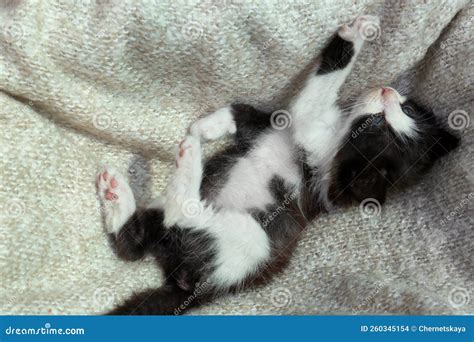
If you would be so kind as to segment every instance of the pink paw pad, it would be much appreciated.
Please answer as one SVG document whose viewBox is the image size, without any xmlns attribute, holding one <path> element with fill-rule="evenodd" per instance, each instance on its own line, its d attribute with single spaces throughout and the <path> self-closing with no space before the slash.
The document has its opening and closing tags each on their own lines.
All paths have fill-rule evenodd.
<svg viewBox="0 0 474 342">
<path fill-rule="evenodd" d="M 184 145 L 186 141 L 186 139 L 185 139 L 181 141 L 179 145 L 179 157 L 183 157 L 185 153 L 185 152 L 188 147 L 184 146 Z"/>
<path fill-rule="evenodd" d="M 179 146 L 178 159 L 176 161 L 176 167 L 179 167 L 179 159 L 184 157 L 186 151 L 189 147 L 184 146 L 186 139 L 185 139 L 181 141 L 178 146 Z"/>
<path fill-rule="evenodd" d="M 108 200 L 112 201 L 113 200 L 118 199 L 118 196 L 114 193 L 110 192 L 112 191 L 106 190 L 105 194 L 105 198 Z"/>
<path fill-rule="evenodd" d="M 98 173 L 100 174 L 98 175 L 96 181 L 96 185 L 98 186 L 102 180 L 107 181 L 108 177 L 108 172 L 106 171 L 102 173 Z"/>
<path fill-rule="evenodd" d="M 119 187 L 119 183 L 115 176 L 105 169 L 104 171 L 99 173 L 96 180 L 98 189 L 102 194 L 104 199 L 108 201 L 114 201 L 120 199 L 114 190 Z"/>
</svg>

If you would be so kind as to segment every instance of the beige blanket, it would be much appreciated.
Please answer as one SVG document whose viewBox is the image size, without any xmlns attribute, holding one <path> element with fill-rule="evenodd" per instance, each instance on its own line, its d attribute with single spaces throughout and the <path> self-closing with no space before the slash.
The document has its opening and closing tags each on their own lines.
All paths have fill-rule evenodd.
<svg viewBox="0 0 474 342">
<path fill-rule="evenodd" d="M 104 231 L 94 184 L 94 176 L 100 164 L 108 163 L 129 174 L 141 204 L 162 191 L 173 168 L 173 149 L 193 120 L 230 102 L 243 101 L 265 109 L 281 109 L 301 74 L 337 27 L 361 14 L 378 14 L 381 18 L 381 36 L 367 45 L 340 96 L 349 99 L 366 87 L 394 83 L 433 108 L 437 116 L 462 136 L 462 147 L 438 163 L 420 183 L 403 193 L 392 194 L 382 211 L 356 207 L 321 216 L 306 231 L 289 268 L 266 287 L 222 299 L 197 313 L 228 314 L 324 314 L 329 313 L 474 314 L 473 149 L 473 111 L 473 4 L 467 0 L 309 1 L 305 2 L 222 0 L 200 2 L 87 0 L 36 1 L 30 0 L 1 0 L 0 5 L 0 185 L 0 257 L 1 267 L 0 314 L 95 314 L 110 308 L 136 290 L 159 286 L 163 276 L 151 259 L 130 263 L 118 260 L 111 250 Z M 209 154 L 222 144 L 206 145 Z"/>
</svg>

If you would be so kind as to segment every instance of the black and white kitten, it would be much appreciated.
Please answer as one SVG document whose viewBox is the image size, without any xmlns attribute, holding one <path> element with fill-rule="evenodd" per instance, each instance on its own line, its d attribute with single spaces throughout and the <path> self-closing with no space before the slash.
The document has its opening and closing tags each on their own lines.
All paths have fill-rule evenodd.
<svg viewBox="0 0 474 342">
<path fill-rule="evenodd" d="M 317 214 L 331 206 L 371 198 L 383 203 L 388 188 L 404 186 L 428 169 L 439 158 L 457 146 L 459 140 L 436 124 L 434 115 L 388 87 L 376 89 L 362 96 L 349 113 L 343 113 L 336 105 L 338 91 L 352 68 L 364 41 L 361 31 L 363 25 L 377 23 L 377 18 L 362 15 L 350 25 L 343 25 L 322 52 L 316 71 L 309 76 L 302 90 L 293 100 L 287 112 L 275 114 L 290 114 L 291 124 L 285 129 L 275 124 L 279 119 L 272 115 L 243 104 L 229 106 L 195 122 L 189 130 L 189 135 L 180 143 L 176 163 L 177 167 L 164 196 L 145 209 L 137 209 L 132 191 L 125 178 L 112 168 L 106 167 L 99 174 L 97 180 L 99 195 L 104 207 L 106 229 L 112 235 L 118 255 L 127 260 L 136 260 L 147 254 L 155 256 L 159 265 L 165 270 L 166 282 L 161 287 L 138 293 L 113 310 L 110 314 L 179 314 L 224 293 L 265 282 L 285 266 L 302 230 Z M 234 135 L 234 144 L 202 165 L 200 141 L 217 139 L 227 134 Z"/>
</svg>

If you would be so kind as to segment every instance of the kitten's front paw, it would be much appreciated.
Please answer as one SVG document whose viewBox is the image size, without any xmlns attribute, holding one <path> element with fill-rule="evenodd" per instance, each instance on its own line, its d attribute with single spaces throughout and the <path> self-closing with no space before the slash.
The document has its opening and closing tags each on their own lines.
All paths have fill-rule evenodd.
<svg viewBox="0 0 474 342">
<path fill-rule="evenodd" d="M 176 166 L 181 169 L 186 168 L 192 170 L 195 165 L 197 157 L 200 162 L 200 144 L 199 140 L 195 137 L 190 135 L 185 138 L 181 142 L 178 147 L 178 152 L 176 158 Z"/>
<path fill-rule="evenodd" d="M 209 140 L 214 140 L 219 138 L 223 136 L 228 133 L 233 135 L 236 131 L 236 125 L 233 116 L 231 107 L 224 107 L 207 116 L 202 118 L 198 120 L 191 126 L 190 131 L 192 135 Z"/>
<path fill-rule="evenodd" d="M 109 167 L 103 167 L 101 171 L 97 174 L 96 182 L 99 198 L 100 198 L 105 220 L 106 228 L 109 233 L 117 233 L 121 227 L 135 211 L 136 207 L 133 193 L 125 178 L 113 168 Z"/>
<path fill-rule="evenodd" d="M 346 24 L 341 27 L 338 32 L 338 35 L 345 40 L 355 42 L 372 41 L 380 37 L 381 32 L 380 21 L 378 17 L 369 15 L 363 15 L 356 18 L 354 22 L 350 24 Z"/>
</svg>

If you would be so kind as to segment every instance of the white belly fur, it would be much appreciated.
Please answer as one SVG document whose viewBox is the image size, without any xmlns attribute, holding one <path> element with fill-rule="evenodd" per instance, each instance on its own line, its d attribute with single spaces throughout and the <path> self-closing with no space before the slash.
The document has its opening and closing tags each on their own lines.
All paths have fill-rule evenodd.
<svg viewBox="0 0 474 342">
<path fill-rule="evenodd" d="M 265 209 L 265 207 L 273 202 L 273 197 L 271 192 L 268 187 L 269 183 L 274 176 L 279 176 L 289 184 L 295 185 L 299 183 L 301 175 L 298 167 L 295 163 L 295 153 L 294 144 L 288 131 L 269 130 L 260 136 L 254 147 L 242 158 L 233 166 L 229 173 L 225 186 L 223 186 L 213 202 L 216 207 L 232 209 L 243 211 L 250 209 Z"/>
</svg>

